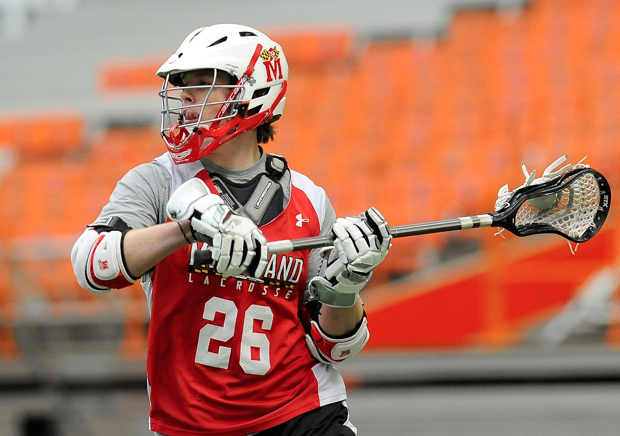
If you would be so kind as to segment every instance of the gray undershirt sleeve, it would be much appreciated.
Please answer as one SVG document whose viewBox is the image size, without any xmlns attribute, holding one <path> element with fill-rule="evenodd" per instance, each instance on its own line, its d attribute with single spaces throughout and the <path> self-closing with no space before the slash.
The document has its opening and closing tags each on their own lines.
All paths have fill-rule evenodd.
<svg viewBox="0 0 620 436">
<path fill-rule="evenodd" d="M 166 222 L 166 205 L 170 195 L 171 183 L 171 178 L 166 168 L 155 162 L 150 162 L 136 167 L 130 170 L 125 175 L 118 183 L 111 196 L 108 204 L 104 207 L 95 223 L 106 218 L 117 216 L 121 218 L 131 227 L 135 229 L 147 227 Z"/>
</svg>

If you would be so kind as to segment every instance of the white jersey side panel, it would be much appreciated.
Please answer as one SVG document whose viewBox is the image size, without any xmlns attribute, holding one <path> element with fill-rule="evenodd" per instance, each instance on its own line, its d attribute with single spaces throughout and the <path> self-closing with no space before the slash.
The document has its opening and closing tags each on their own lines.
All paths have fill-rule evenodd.
<svg viewBox="0 0 620 436">
<path fill-rule="evenodd" d="M 301 190 L 306 194 L 312 205 L 317 215 L 321 226 L 321 231 L 324 222 L 326 211 L 326 194 L 323 188 L 318 186 L 306 176 L 293 170 L 290 170 L 291 174 L 291 181 L 292 185 Z"/>
<path fill-rule="evenodd" d="M 342 377 L 339 371 L 333 366 L 329 364 L 317 363 L 312 369 L 319 385 L 319 398 L 321 406 L 344 400 L 346 400 L 346 388 Z"/>
</svg>

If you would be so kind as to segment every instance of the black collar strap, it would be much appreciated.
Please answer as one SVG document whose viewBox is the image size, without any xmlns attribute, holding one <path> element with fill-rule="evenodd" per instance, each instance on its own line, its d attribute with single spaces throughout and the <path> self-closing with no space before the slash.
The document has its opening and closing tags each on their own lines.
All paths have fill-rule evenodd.
<svg viewBox="0 0 620 436">
<path fill-rule="evenodd" d="M 247 201 L 244 205 L 238 200 L 226 183 L 226 179 L 217 175 L 212 175 L 211 178 L 219 194 L 226 203 L 237 213 L 252 219 L 253 222 L 259 225 L 273 199 L 281 188 L 280 181 L 288 169 L 288 165 L 286 160 L 283 156 L 272 154 L 266 154 L 266 167 L 267 173 L 261 175 L 252 193 Z"/>
</svg>

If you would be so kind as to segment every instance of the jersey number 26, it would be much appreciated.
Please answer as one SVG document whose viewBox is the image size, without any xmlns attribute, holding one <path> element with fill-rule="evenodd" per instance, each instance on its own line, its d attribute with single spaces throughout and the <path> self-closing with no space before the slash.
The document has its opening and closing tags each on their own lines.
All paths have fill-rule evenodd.
<svg viewBox="0 0 620 436">
<path fill-rule="evenodd" d="M 200 329 L 195 362 L 204 365 L 217 368 L 227 369 L 230 363 L 231 347 L 220 346 L 217 352 L 209 351 L 209 345 L 212 339 L 221 342 L 228 342 L 234 336 L 238 315 L 238 309 L 233 301 L 228 300 L 217 297 L 213 297 L 205 303 L 203 318 L 210 321 L 214 321 L 216 312 L 224 315 L 223 325 L 208 324 Z M 265 375 L 271 367 L 269 353 L 270 345 L 267 335 L 253 331 L 255 320 L 262 321 L 261 328 L 266 331 L 271 330 L 273 319 L 273 312 L 269 307 L 253 304 L 247 309 L 243 318 L 243 327 L 240 348 L 240 365 L 245 373 L 255 375 Z M 253 357 L 253 349 L 258 351 Z"/>
</svg>

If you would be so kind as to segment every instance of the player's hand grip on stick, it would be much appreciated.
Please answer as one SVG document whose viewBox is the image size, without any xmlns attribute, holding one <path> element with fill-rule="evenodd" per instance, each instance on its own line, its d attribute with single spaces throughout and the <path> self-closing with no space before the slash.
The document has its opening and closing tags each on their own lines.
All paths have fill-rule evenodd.
<svg viewBox="0 0 620 436">
<path fill-rule="evenodd" d="M 351 307 L 356 303 L 358 294 L 370 279 L 373 271 L 385 258 L 391 245 L 391 237 L 387 223 L 377 209 L 371 208 L 357 217 L 338 218 L 333 227 L 333 247 L 324 276 L 316 276 L 310 280 L 308 288 L 310 295 L 315 299 L 326 305 L 337 307 Z"/>
<path fill-rule="evenodd" d="M 207 259 L 202 259 L 203 264 L 213 264 L 216 270 L 225 277 L 235 276 L 244 272 L 254 277 L 260 277 L 267 264 L 267 242 L 262 233 L 250 219 L 240 216 L 230 209 L 218 195 L 210 193 L 206 185 L 201 179 L 193 178 L 183 184 L 172 194 L 167 206 L 168 216 L 174 221 L 179 222 L 187 220 L 191 222 L 192 234 L 196 240 L 207 243 L 213 247 Z"/>
</svg>

